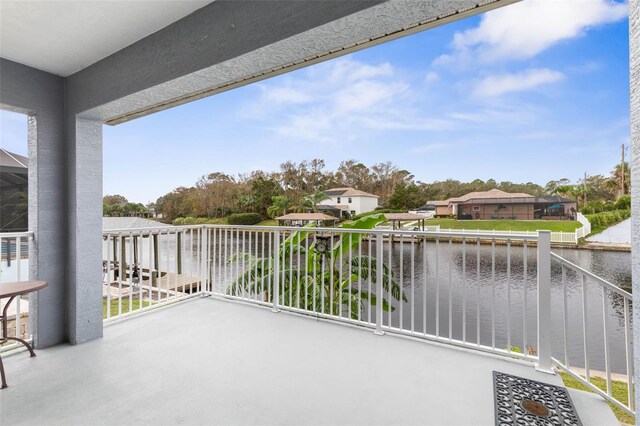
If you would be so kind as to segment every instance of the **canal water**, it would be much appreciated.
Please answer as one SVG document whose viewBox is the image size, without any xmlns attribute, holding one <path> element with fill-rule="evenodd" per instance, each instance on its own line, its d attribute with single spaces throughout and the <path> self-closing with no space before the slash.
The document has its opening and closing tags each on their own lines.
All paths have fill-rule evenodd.
<svg viewBox="0 0 640 426">
<path fill-rule="evenodd" d="M 435 260 L 436 244 L 431 242 L 412 249 L 410 244 L 395 244 L 393 268 L 410 300 L 391 315 L 391 323 L 397 327 L 402 317 L 402 328 L 411 330 L 412 319 L 414 330 L 421 332 L 426 309 L 427 333 L 474 342 L 478 342 L 478 329 L 481 344 L 506 349 L 510 347 L 532 351 L 536 350 L 537 297 L 536 248 L 528 248 L 525 267 L 523 247 L 512 247 L 509 254 L 506 246 L 470 245 L 441 243 Z M 605 312 L 601 287 L 595 282 L 587 279 L 587 354 L 590 368 L 603 371 L 605 367 L 604 354 L 604 314 L 608 319 L 608 340 L 612 372 L 626 373 L 623 304 L 623 298 L 608 291 L 604 300 Z M 564 338 L 564 290 L 561 266 L 552 261 L 551 286 L 552 309 L 551 314 L 553 356 L 563 362 L 567 358 L 571 366 L 584 367 L 585 353 L 583 326 L 583 299 L 581 278 L 569 270 L 566 276 L 567 335 L 566 356 Z M 629 253 L 566 249 L 553 249 L 558 255 L 630 292 L 631 286 L 631 257 Z M 415 264 L 421 263 L 426 253 L 427 268 Z M 413 274 L 413 292 L 411 279 Z M 439 318 L 436 322 L 436 310 Z"/>
<path fill-rule="evenodd" d="M 402 287 L 408 301 L 401 304 L 387 296 L 395 307 L 394 312 L 384 312 L 384 324 L 421 334 L 425 329 L 428 334 L 473 342 L 488 346 L 505 349 L 510 348 L 525 351 L 537 351 L 537 279 L 536 248 L 512 247 L 453 243 L 442 241 L 417 244 L 395 242 L 391 248 L 391 261 L 389 261 L 389 243 L 384 244 L 385 263 L 390 264 L 394 278 Z M 552 309 L 551 316 L 554 357 L 575 367 L 585 367 L 581 278 L 571 271 L 566 274 L 567 320 L 567 340 L 565 357 L 564 328 L 564 292 L 561 266 L 552 261 Z M 628 291 L 631 287 L 631 258 L 629 253 L 567 249 L 553 249 L 555 253 L 591 272 Z M 601 286 L 587 279 L 587 354 L 590 369 L 605 370 L 604 343 L 603 299 Z M 605 299 L 611 367 L 613 372 L 626 374 L 623 301 L 619 295 L 608 292 Z M 233 280 L 238 268 L 221 259 L 213 259 L 214 281 L 217 291 L 223 291 Z M 230 235 L 226 243 L 218 241 L 216 245 L 224 251 L 225 245 L 229 255 L 255 245 L 255 237 L 252 245 L 246 238 L 235 239 Z M 365 241 L 361 249 L 363 255 L 369 253 L 369 245 Z M 370 312 L 364 307 L 360 317 L 367 319 Z M 364 280 L 361 284 L 363 290 L 368 290 L 368 283 Z M 375 253 L 375 244 L 371 243 L 371 253 Z M 267 243 L 265 256 L 269 252 Z"/>
</svg>

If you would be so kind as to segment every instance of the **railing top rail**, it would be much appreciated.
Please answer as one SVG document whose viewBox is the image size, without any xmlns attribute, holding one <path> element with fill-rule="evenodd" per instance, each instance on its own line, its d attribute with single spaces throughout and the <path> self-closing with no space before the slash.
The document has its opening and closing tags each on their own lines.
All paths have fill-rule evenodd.
<svg viewBox="0 0 640 426">
<path fill-rule="evenodd" d="M 185 225 L 181 226 L 167 225 L 161 226 L 146 227 L 128 228 L 123 228 L 109 229 L 103 230 L 103 235 L 120 234 L 136 233 L 145 232 L 172 232 L 170 231 L 177 232 L 182 230 L 195 229 L 202 229 L 203 225 Z"/>
<path fill-rule="evenodd" d="M 516 234 L 497 232 L 492 234 L 480 233 L 475 231 L 461 232 L 433 231 L 429 230 L 421 231 L 397 230 L 387 229 L 362 229 L 346 228 L 312 227 L 278 226 L 233 225 L 202 225 L 208 228 L 215 229 L 234 229 L 260 231 L 302 231 L 323 232 L 386 235 L 392 234 L 395 236 L 426 236 L 463 238 L 470 238 L 516 240 L 520 239 L 525 240 L 537 240 L 537 235 Z"/>
<path fill-rule="evenodd" d="M 514 232 L 498 231 L 492 232 L 468 230 L 430 230 L 420 231 L 381 229 L 364 229 L 342 228 L 318 227 L 274 226 L 239 225 L 206 225 L 163 226 L 136 228 L 111 229 L 103 231 L 103 235 L 108 235 L 137 234 L 147 232 L 151 233 L 156 232 L 178 232 L 193 229 L 222 229 L 245 230 L 269 232 L 276 231 L 286 231 L 291 232 L 300 231 L 341 233 L 383 235 L 393 234 L 395 236 L 413 236 L 417 237 L 426 236 L 447 238 L 449 237 L 458 238 L 481 239 L 514 240 L 523 240 L 534 241 L 538 239 L 538 232 Z"/>
<path fill-rule="evenodd" d="M 632 299 L 632 295 L 628 292 L 613 284 L 600 277 L 581 267 L 571 262 L 555 253 L 551 252 L 551 258 L 556 261 L 575 271 L 588 277 L 596 281 L 605 287 L 612 291 L 617 293 L 622 296 L 630 300 Z"/>
<path fill-rule="evenodd" d="M 32 238 L 35 234 L 31 231 L 25 231 L 23 232 L 0 232 L 0 238 L 8 238 L 23 237 L 27 236 Z"/>
</svg>

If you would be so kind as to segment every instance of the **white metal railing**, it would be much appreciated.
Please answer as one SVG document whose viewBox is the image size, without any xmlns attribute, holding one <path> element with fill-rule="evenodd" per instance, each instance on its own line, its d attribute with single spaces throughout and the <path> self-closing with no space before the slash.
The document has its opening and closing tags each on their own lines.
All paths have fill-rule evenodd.
<svg viewBox="0 0 640 426">
<path fill-rule="evenodd" d="M 538 235 L 516 236 L 495 233 L 488 245 L 480 242 L 487 239 L 486 234 L 470 232 L 464 233 L 346 229 L 266 227 L 207 226 L 210 257 L 209 291 L 212 295 L 271 307 L 274 311 L 287 310 L 322 318 L 355 324 L 382 332 L 398 333 L 517 358 L 538 361 L 538 352 L 528 349 L 540 347 L 534 316 L 536 295 L 522 289 L 535 289 L 536 272 L 529 269 L 536 264 L 536 249 L 549 251 L 549 247 L 531 248 Z M 497 240 L 504 240 L 506 245 L 499 245 Z M 551 353 L 547 360 L 550 368 Z"/>
<path fill-rule="evenodd" d="M 207 246 L 203 239 L 205 232 L 203 226 L 179 227 L 168 227 L 110 230 L 103 232 L 103 314 L 105 321 L 116 319 L 202 294 L 207 263 L 204 250 Z"/>
<path fill-rule="evenodd" d="M 4 283 L 8 282 L 25 281 L 29 279 L 29 256 L 31 248 L 31 242 L 33 239 L 33 233 L 29 232 L 12 232 L 10 233 L 0 233 L 0 287 Z M 29 301 L 28 297 L 16 297 L 8 308 L 7 314 L 8 332 L 9 336 L 22 338 L 23 340 L 32 341 L 32 337 L 28 325 L 29 305 Z M 0 353 L 21 346 L 17 343 L 5 343 L 0 348 Z M 5 308 L 6 299 L 0 302 L 0 310 Z"/>
<path fill-rule="evenodd" d="M 612 395 L 612 376 L 624 375 L 628 384 L 633 382 L 631 351 L 631 295 L 551 252 L 552 233 L 495 233 L 460 231 L 405 231 L 378 229 L 319 228 L 199 225 L 198 226 L 116 230 L 104 232 L 105 274 L 105 317 L 107 321 L 200 295 L 207 295 L 266 307 L 276 312 L 283 310 L 367 328 L 378 334 L 394 333 L 531 361 L 539 370 L 551 372 L 554 367 L 567 372 L 622 409 L 633 412 L 631 390 L 628 401 L 617 401 Z M 594 325 L 594 302 L 602 311 L 604 324 Z M 600 390 L 590 379 L 601 375 L 607 383 L 607 391 Z"/>
<path fill-rule="evenodd" d="M 562 312 L 562 334 L 559 339 L 562 343 L 557 357 L 553 357 L 553 363 L 560 369 L 573 377 L 595 392 L 601 395 L 610 402 L 629 413 L 634 415 L 633 377 L 632 295 L 624 290 L 554 253 L 550 257 L 561 268 Z M 577 282 L 578 293 L 580 321 L 571 321 L 570 312 L 571 307 L 567 302 L 571 281 Z M 626 400 L 617 400 L 613 394 L 613 373 L 618 377 L 617 381 L 627 383 Z M 612 357 L 622 353 L 622 365 L 614 373 L 612 365 Z M 603 355 L 604 359 L 594 369 L 592 355 L 595 350 Z M 582 347 L 581 354 L 571 354 L 570 346 L 577 344 Z M 604 380 L 606 385 L 604 390 L 594 384 L 594 378 Z M 613 352 L 612 345 L 617 349 Z M 621 370 L 627 370 L 620 374 Z"/>
</svg>

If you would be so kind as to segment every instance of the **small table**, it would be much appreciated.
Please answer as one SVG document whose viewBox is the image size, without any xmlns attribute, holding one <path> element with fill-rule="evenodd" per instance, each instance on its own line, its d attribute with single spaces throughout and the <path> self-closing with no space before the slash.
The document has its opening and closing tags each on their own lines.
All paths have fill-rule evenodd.
<svg viewBox="0 0 640 426">
<path fill-rule="evenodd" d="M 0 319 L 2 323 L 2 336 L 0 339 L 0 344 L 2 344 L 9 340 L 13 340 L 22 343 L 29 350 L 31 357 L 35 357 L 36 355 L 31 345 L 17 336 L 20 330 L 16 330 L 16 337 L 7 337 L 7 325 L 8 321 L 7 314 L 8 308 L 15 298 L 41 289 L 47 287 L 48 283 L 45 281 L 24 281 L 22 282 L 0 283 L 0 299 L 9 298 L 3 310 Z M 1 390 L 8 387 L 6 380 L 2 359 L 0 356 L 0 374 L 2 382 Z M 20 314 L 18 311 L 16 315 Z"/>
</svg>

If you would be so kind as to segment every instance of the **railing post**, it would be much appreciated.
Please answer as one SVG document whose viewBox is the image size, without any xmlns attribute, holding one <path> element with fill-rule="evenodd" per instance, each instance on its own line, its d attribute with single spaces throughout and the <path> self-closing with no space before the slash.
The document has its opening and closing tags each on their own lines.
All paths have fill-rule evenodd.
<svg viewBox="0 0 640 426">
<path fill-rule="evenodd" d="M 208 287 L 209 277 L 209 255 L 208 250 L 209 246 L 208 233 L 208 229 L 206 225 L 202 225 L 201 244 L 202 244 L 201 249 L 201 262 L 202 278 L 201 287 L 200 291 L 204 293 L 209 291 Z"/>
<path fill-rule="evenodd" d="M 383 335 L 382 327 L 383 315 L 383 272 L 383 236 L 380 232 L 376 237 L 376 329 L 374 334 L 379 335 Z"/>
<path fill-rule="evenodd" d="M 537 299 L 538 309 L 537 324 L 538 346 L 537 350 L 538 356 L 538 362 L 536 368 L 539 371 L 551 374 L 556 374 L 552 368 L 551 353 L 551 291 L 550 287 L 551 269 L 551 258 L 550 254 L 551 244 L 551 231 L 538 231 L 537 252 Z"/>
<path fill-rule="evenodd" d="M 278 302 L 279 298 L 280 274 L 280 251 L 279 249 L 280 231 L 275 229 L 274 234 L 274 243 L 273 250 L 275 262 L 274 267 L 274 276 L 272 294 L 273 292 L 273 303 L 272 312 L 279 312 Z"/>
</svg>

